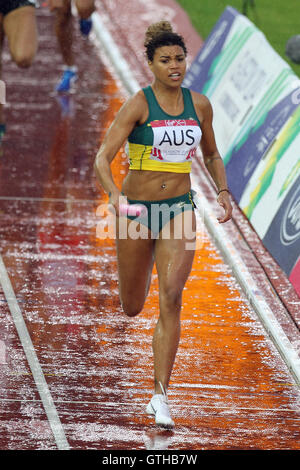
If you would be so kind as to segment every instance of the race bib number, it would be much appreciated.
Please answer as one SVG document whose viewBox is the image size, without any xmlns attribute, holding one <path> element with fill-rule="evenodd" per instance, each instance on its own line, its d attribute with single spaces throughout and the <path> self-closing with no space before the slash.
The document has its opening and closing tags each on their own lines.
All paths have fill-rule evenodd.
<svg viewBox="0 0 300 470">
<path fill-rule="evenodd" d="M 153 131 L 153 145 L 150 159 L 167 162 L 185 162 L 193 157 L 200 142 L 201 136 L 201 130 L 197 122 L 192 119 L 186 120 L 164 120 L 152 121 L 151 124 Z"/>
</svg>

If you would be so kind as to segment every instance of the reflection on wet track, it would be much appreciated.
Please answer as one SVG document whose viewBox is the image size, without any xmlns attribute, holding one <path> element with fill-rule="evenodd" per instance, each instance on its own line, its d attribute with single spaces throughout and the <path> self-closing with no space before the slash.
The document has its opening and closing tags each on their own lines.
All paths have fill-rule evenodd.
<svg viewBox="0 0 300 470">
<path fill-rule="evenodd" d="M 2 147 L 0 166 L 0 250 L 17 299 L 70 448 L 79 449 L 300 449 L 300 393 L 281 358 L 268 337 L 201 223 L 199 227 L 202 247 L 197 251 L 191 275 L 183 294 L 182 336 L 169 391 L 169 399 L 176 426 L 173 431 L 159 430 L 145 413 L 145 407 L 152 393 L 152 335 L 158 313 L 157 278 L 154 270 L 152 287 L 143 312 L 134 319 L 124 317 L 119 303 L 114 240 L 96 238 L 97 207 L 108 200 L 96 183 L 93 172 L 93 161 L 101 137 L 124 99 L 114 80 L 99 58 L 94 46 L 77 36 L 76 54 L 79 59 L 80 81 L 75 95 L 57 97 L 52 92 L 61 65 L 52 30 L 52 20 L 46 10 L 39 10 L 40 47 L 36 62 L 27 73 L 20 71 L 6 59 L 3 78 L 8 85 L 7 132 Z M 0 289 L 0 449 L 56 449 L 57 445 L 13 321 L 7 300 Z M 128 166 L 123 151 L 113 163 L 114 176 L 120 185 Z"/>
</svg>

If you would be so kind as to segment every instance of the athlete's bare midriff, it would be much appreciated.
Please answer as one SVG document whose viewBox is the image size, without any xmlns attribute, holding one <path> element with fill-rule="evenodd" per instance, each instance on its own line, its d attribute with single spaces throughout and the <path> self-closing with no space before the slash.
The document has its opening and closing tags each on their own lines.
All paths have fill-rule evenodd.
<svg viewBox="0 0 300 470">
<path fill-rule="evenodd" d="M 191 186 L 189 173 L 177 173 L 141 170 L 130 170 L 123 182 L 122 191 L 129 199 L 142 200 L 160 200 L 179 196 L 188 192 Z"/>
</svg>

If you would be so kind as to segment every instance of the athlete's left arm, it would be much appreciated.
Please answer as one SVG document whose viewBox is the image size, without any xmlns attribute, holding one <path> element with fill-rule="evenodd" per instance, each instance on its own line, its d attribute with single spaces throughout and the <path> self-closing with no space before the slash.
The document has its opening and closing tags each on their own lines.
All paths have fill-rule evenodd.
<svg viewBox="0 0 300 470">
<path fill-rule="evenodd" d="M 206 96 L 197 94 L 196 103 L 195 107 L 201 123 L 202 136 L 200 145 L 205 165 L 217 188 L 218 192 L 217 202 L 223 207 L 225 212 L 223 216 L 218 218 L 219 223 L 223 223 L 231 219 L 232 213 L 232 207 L 228 188 L 225 167 L 217 147 L 213 127 L 213 110 L 210 102 Z M 220 191 L 225 189 L 227 191 Z"/>
</svg>

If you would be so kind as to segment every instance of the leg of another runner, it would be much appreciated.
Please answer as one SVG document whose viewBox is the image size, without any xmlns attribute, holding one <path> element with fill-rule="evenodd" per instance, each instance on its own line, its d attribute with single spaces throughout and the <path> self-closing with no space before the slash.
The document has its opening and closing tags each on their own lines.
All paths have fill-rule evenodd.
<svg viewBox="0 0 300 470">
<path fill-rule="evenodd" d="M 55 16 L 55 31 L 59 48 L 62 55 L 64 66 L 64 71 L 60 80 L 56 87 L 56 91 L 61 92 L 69 92 L 77 78 L 77 68 L 75 61 L 73 50 L 73 18 L 71 4 L 71 0 L 63 0 L 58 6 L 54 8 Z"/>
<path fill-rule="evenodd" d="M 15 9 L 6 15 L 3 20 L 3 26 L 4 32 L 7 37 L 10 51 L 13 60 L 19 67 L 28 68 L 32 63 L 36 53 L 38 45 L 38 38 L 35 7 L 31 6 L 26 6 Z"/>
<path fill-rule="evenodd" d="M 74 66 L 75 62 L 72 49 L 73 41 L 73 22 L 71 6 L 71 0 L 64 0 L 61 8 L 56 8 L 55 13 L 56 16 L 55 21 L 55 31 L 58 43 L 63 59 L 64 64 L 70 67 Z"/>
<path fill-rule="evenodd" d="M 91 16 L 92 14 L 95 10 L 95 1 L 93 0 L 75 0 L 75 4 L 80 18 L 79 21 L 80 30 L 83 36 L 88 36 L 92 28 L 92 20 Z"/>
</svg>

